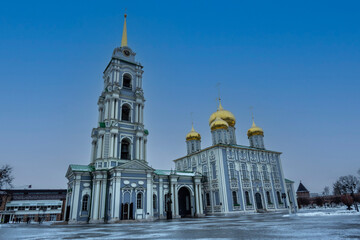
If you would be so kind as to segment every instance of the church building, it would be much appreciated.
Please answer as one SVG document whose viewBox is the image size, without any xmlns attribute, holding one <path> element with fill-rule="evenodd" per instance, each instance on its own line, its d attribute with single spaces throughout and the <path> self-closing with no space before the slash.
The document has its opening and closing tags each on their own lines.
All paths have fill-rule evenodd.
<svg viewBox="0 0 360 240">
<path fill-rule="evenodd" d="M 280 152 L 265 150 L 263 140 L 263 130 L 254 124 L 248 132 L 250 147 L 236 145 L 235 126 L 235 118 L 230 112 L 223 109 L 220 102 L 218 110 L 210 118 L 210 127 L 214 145 L 201 150 L 201 137 L 193 128 L 186 138 L 188 155 L 175 160 L 175 170 L 157 170 L 149 166 L 146 156 L 147 137 L 149 132 L 144 125 L 144 106 L 145 100 L 142 85 L 143 66 L 135 58 L 136 53 L 127 45 L 126 14 L 125 16 L 121 46 L 114 49 L 110 60 L 103 73 L 104 86 L 98 101 L 98 126 L 92 130 L 91 159 L 89 165 L 70 164 L 66 174 L 68 181 L 66 200 L 65 220 L 71 223 L 83 223 L 118 222 L 123 220 L 176 218 L 183 217 L 198 217 L 213 213 L 250 212 L 284 209 L 291 206 L 296 210 L 296 203 L 293 190 L 293 183 L 284 178 L 280 159 Z"/>
</svg>

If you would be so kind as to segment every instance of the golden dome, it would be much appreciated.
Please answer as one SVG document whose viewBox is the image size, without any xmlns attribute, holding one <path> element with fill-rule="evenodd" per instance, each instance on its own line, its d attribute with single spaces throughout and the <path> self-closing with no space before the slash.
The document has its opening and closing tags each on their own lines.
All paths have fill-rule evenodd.
<svg viewBox="0 0 360 240">
<path fill-rule="evenodd" d="M 209 125 L 211 125 L 214 120 L 218 117 L 223 120 L 227 122 L 229 126 L 234 127 L 236 122 L 236 120 L 234 116 L 230 111 L 224 110 L 221 104 L 221 102 L 219 99 L 219 106 L 216 112 L 215 112 L 210 116 L 209 121 Z"/>
<path fill-rule="evenodd" d="M 195 131 L 192 125 L 192 128 L 190 132 L 186 135 L 186 141 L 195 140 L 201 140 L 201 138 L 200 134 Z"/>
<path fill-rule="evenodd" d="M 215 121 L 212 122 L 210 126 L 212 132 L 213 131 L 219 129 L 227 129 L 229 126 L 229 124 L 225 121 L 219 117 L 216 117 Z"/>
<path fill-rule="evenodd" d="M 256 135 L 260 135 L 264 136 L 264 134 L 263 129 L 255 125 L 255 123 L 253 120 L 252 127 L 248 130 L 247 134 L 249 138 L 250 137 Z"/>
</svg>

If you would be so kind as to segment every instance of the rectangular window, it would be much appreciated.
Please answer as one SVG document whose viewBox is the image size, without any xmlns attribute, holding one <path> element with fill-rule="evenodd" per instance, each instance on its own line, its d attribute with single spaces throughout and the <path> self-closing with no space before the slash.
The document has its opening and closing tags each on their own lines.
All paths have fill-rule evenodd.
<svg viewBox="0 0 360 240">
<path fill-rule="evenodd" d="M 215 179 L 217 178 L 216 171 L 216 164 L 214 163 L 211 164 L 212 172 L 212 178 Z"/>
<path fill-rule="evenodd" d="M 233 179 L 237 178 L 235 176 L 234 163 L 229 163 L 230 178 Z"/>
<path fill-rule="evenodd" d="M 242 165 L 242 175 L 243 179 L 249 179 L 249 177 L 246 164 L 244 162 Z"/>
<path fill-rule="evenodd" d="M 269 176 L 267 171 L 267 167 L 264 165 L 263 164 L 262 168 L 264 179 L 265 180 L 269 180 Z"/>
<path fill-rule="evenodd" d="M 115 161 L 111 161 L 111 167 L 115 167 L 116 166 L 116 162 Z"/>
<path fill-rule="evenodd" d="M 216 191 L 214 192 L 215 204 L 216 205 L 220 205 L 220 200 L 219 193 L 220 192 Z"/>
<path fill-rule="evenodd" d="M 104 162 L 104 168 L 108 167 L 107 166 L 107 162 Z"/>
</svg>

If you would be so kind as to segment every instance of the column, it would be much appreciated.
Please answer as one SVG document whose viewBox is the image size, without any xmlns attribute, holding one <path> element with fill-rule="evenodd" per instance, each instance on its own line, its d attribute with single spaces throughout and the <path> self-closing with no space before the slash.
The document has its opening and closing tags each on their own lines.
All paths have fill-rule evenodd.
<svg viewBox="0 0 360 240">
<path fill-rule="evenodd" d="M 203 204 L 202 193 L 202 189 L 201 184 L 198 185 L 199 189 L 199 193 L 200 201 L 199 199 L 200 205 L 200 214 L 203 214 Z"/>
<path fill-rule="evenodd" d="M 114 149 L 114 134 L 110 134 L 110 148 L 109 157 L 112 158 L 114 157 L 113 153 Z"/>
<path fill-rule="evenodd" d="M 177 189 L 176 184 L 174 184 L 174 188 L 175 196 L 174 195 L 175 201 L 175 215 L 178 216 L 179 216 L 179 212 L 178 197 L 178 193 Z"/>
<path fill-rule="evenodd" d="M 115 134 L 115 138 L 114 143 L 115 144 L 114 148 L 114 152 L 113 156 L 114 158 L 118 158 L 118 138 L 117 134 Z"/>
<path fill-rule="evenodd" d="M 121 174 L 120 172 L 118 173 L 115 172 L 115 186 L 113 186 L 115 191 L 115 197 L 114 195 L 115 200 L 115 204 L 114 208 L 113 208 L 115 212 L 114 214 L 114 218 L 117 220 L 119 220 L 120 208 L 120 195 L 121 191 L 120 186 L 120 180 Z"/>
<path fill-rule="evenodd" d="M 72 215 L 71 219 L 76 221 L 78 216 L 78 208 L 79 200 L 80 186 L 80 182 L 81 181 L 77 180 L 78 176 L 75 176 L 75 182 L 76 180 L 75 184 L 74 195 L 73 208 Z"/>
<path fill-rule="evenodd" d="M 144 119 L 143 114 L 144 107 L 142 105 L 141 108 L 141 123 L 144 123 Z"/>
<path fill-rule="evenodd" d="M 115 110 L 115 119 L 119 119 L 118 112 L 119 104 L 119 100 L 116 101 Z"/>
<path fill-rule="evenodd" d="M 134 107 L 135 111 L 135 123 L 139 122 L 138 121 L 138 104 L 135 103 L 135 109 Z"/>
<path fill-rule="evenodd" d="M 141 138 L 139 139 L 140 151 L 140 155 L 139 159 L 142 160 L 143 160 L 143 138 Z"/>
<path fill-rule="evenodd" d="M 106 176 L 102 175 L 102 179 L 101 181 L 102 185 L 101 190 L 101 206 L 100 219 L 103 220 L 105 219 L 105 214 L 106 214 L 105 212 L 106 198 L 107 200 L 106 195 L 106 185 L 107 181 Z"/>
<path fill-rule="evenodd" d="M 97 178 L 97 176 L 95 176 L 95 185 L 96 183 L 95 189 L 95 193 L 94 195 L 95 199 L 93 208 L 94 208 L 93 220 L 98 220 L 99 208 L 99 199 L 100 191 L 99 193 L 100 189 L 100 182 Z"/>
<path fill-rule="evenodd" d="M 105 114 L 104 119 L 108 119 L 109 104 L 109 101 L 108 100 L 104 100 L 106 101 L 105 104 Z"/>
<path fill-rule="evenodd" d="M 265 187 L 263 175 L 263 171 L 259 171 L 260 176 L 261 178 L 263 194 L 263 198 L 261 199 L 264 199 L 265 207 L 266 211 L 268 209 L 267 200 L 266 192 L 265 191 Z"/>
<path fill-rule="evenodd" d="M 114 117 L 114 110 L 113 112 L 114 106 L 114 100 L 112 99 L 110 99 L 109 104 L 110 118 L 111 119 L 115 118 Z"/>
<path fill-rule="evenodd" d="M 139 151 L 140 147 L 139 149 L 140 140 L 139 137 L 136 137 L 136 154 L 135 158 L 138 159 L 139 159 Z"/>
<path fill-rule="evenodd" d="M 198 184 L 196 183 L 194 187 L 195 187 L 194 190 L 195 200 L 196 210 L 195 214 L 196 212 L 196 216 L 198 216 L 200 214 L 199 207 L 199 195 L 198 188 Z"/>
<path fill-rule="evenodd" d="M 163 180 L 160 176 L 159 181 L 159 192 L 158 199 L 160 200 L 159 203 L 159 213 L 160 217 L 162 217 L 164 212 L 163 206 L 164 200 L 163 202 L 164 198 L 163 200 L 164 196 L 163 191 Z"/>
<path fill-rule="evenodd" d="M 144 140 L 144 161 L 146 161 L 146 150 L 147 142 L 148 141 Z"/>
<path fill-rule="evenodd" d="M 95 153 L 96 141 L 92 141 L 91 156 L 91 163 L 94 163 L 95 157 Z"/>
<path fill-rule="evenodd" d="M 142 119 L 141 105 L 139 105 L 139 123 L 142 123 L 141 119 Z"/>
<path fill-rule="evenodd" d="M 153 206 L 152 201 L 153 203 L 152 192 L 152 177 L 150 173 L 148 173 L 147 176 L 147 192 L 146 190 L 147 198 L 146 203 L 147 205 L 146 218 L 150 218 L 153 217 Z"/>
<path fill-rule="evenodd" d="M 97 143 L 97 159 L 101 158 L 101 156 L 102 148 L 101 150 L 102 144 L 102 136 L 99 136 Z"/>
</svg>

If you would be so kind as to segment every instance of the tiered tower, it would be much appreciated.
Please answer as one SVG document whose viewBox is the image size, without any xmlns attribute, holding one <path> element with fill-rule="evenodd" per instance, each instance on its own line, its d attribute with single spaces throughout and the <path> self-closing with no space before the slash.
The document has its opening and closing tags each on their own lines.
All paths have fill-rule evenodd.
<svg viewBox="0 0 360 240">
<path fill-rule="evenodd" d="M 91 162 L 97 169 L 114 167 L 135 159 L 146 162 L 146 148 L 148 131 L 144 129 L 144 119 L 143 114 L 145 101 L 142 86 L 142 81 L 143 67 L 140 63 L 135 61 L 135 53 L 127 44 L 126 13 L 125 18 L 121 46 L 114 49 L 111 60 L 103 73 L 104 87 L 98 102 L 98 107 L 99 115 L 98 119 L 99 125 L 92 130 L 92 145 Z"/>
<path fill-rule="evenodd" d="M 251 148 L 252 147 L 263 149 L 265 149 L 264 144 L 264 134 L 263 129 L 257 126 L 256 125 L 253 119 L 252 127 L 248 130 L 248 132 L 247 133 Z"/>
<path fill-rule="evenodd" d="M 224 109 L 221 104 L 221 99 L 219 99 L 219 106 L 216 112 L 215 112 L 210 116 L 209 121 L 209 125 L 211 129 L 213 145 L 220 144 L 218 143 L 236 145 L 235 126 L 236 120 L 234 116 L 231 112 Z"/>
<path fill-rule="evenodd" d="M 192 128 L 190 132 L 186 135 L 187 153 L 190 154 L 201 150 L 201 136 L 199 133 L 195 131 L 193 126 L 192 124 Z"/>
</svg>

